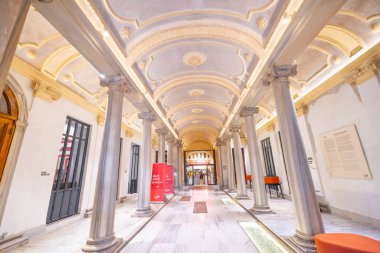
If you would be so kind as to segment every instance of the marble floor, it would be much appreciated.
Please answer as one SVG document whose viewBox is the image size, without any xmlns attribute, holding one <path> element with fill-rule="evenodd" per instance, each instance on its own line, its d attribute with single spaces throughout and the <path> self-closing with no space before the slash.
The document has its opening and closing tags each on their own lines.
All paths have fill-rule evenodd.
<svg viewBox="0 0 380 253">
<path fill-rule="evenodd" d="M 121 252 L 126 253 L 138 252 L 141 253 L 155 253 L 159 252 L 172 253 L 202 253 L 211 252 L 216 253 L 220 252 L 227 253 L 253 253 L 258 252 L 271 253 L 280 252 L 278 253 L 288 252 L 282 246 L 277 238 L 260 227 L 257 221 L 227 195 L 222 191 L 218 191 L 211 188 L 205 189 L 198 189 L 194 188 L 181 192 L 168 203 L 163 210 L 154 217 L 143 230 L 140 231 L 133 240 L 131 240 Z M 193 213 L 194 203 L 205 201 L 207 206 L 207 213 Z M 191 196 L 190 201 L 180 201 L 181 195 Z"/>
<path fill-rule="evenodd" d="M 275 233 L 282 236 L 292 236 L 295 232 L 296 226 L 293 206 L 291 200 L 274 197 L 271 200 L 268 195 L 268 200 L 270 208 L 276 213 L 272 214 L 264 214 L 256 215 L 257 218 Z M 380 230 L 370 226 L 370 224 L 362 224 L 340 216 L 334 214 L 322 213 L 322 217 L 326 233 L 352 233 L 367 236 L 380 241 Z M 247 194 L 251 198 L 247 200 L 238 200 L 245 208 L 250 209 L 253 205 L 253 192 L 249 188 Z M 236 197 L 238 193 L 229 193 L 232 197 Z"/>
<path fill-rule="evenodd" d="M 59 224 L 48 225 L 46 232 L 30 238 L 29 244 L 24 245 L 9 252 L 13 253 L 60 253 L 77 253 L 82 252 L 81 249 L 88 237 L 90 228 L 91 218 L 82 218 L 73 216 L 67 219 L 74 219 L 70 222 L 64 221 L 68 224 L 63 225 Z M 150 218 L 144 217 L 134 217 L 134 212 L 137 207 L 137 195 L 135 194 L 129 196 L 127 202 L 119 204 L 116 209 L 115 222 L 115 235 L 124 240 L 130 239 Z M 163 207 L 163 204 L 152 204 L 152 209 L 157 212 Z"/>
</svg>

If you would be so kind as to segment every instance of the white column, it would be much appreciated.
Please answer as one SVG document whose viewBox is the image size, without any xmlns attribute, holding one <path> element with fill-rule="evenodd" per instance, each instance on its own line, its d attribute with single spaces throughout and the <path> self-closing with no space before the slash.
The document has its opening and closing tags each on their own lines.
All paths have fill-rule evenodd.
<svg viewBox="0 0 380 253">
<path fill-rule="evenodd" d="M 7 77 L 10 69 L 11 63 L 14 57 L 17 46 L 25 21 L 31 2 L 31 0 L 14 0 L 10 1 L 0 1 L 0 8 L 1 12 L 0 19 L 0 94 L 2 94 L 4 89 Z"/>
<path fill-rule="evenodd" d="M 117 77 L 102 79 L 101 85 L 108 88 L 108 102 L 104 132 L 100 157 L 94 201 L 92 218 L 91 222 L 90 235 L 85 246 L 83 248 L 83 252 L 110 252 L 116 249 L 121 244 L 122 239 L 114 237 L 114 224 L 117 186 L 119 158 L 120 146 L 121 123 L 123 99 L 126 87 L 125 78 L 118 76 Z"/>
<path fill-rule="evenodd" d="M 296 75 L 296 65 L 286 65 L 282 66 L 273 66 L 273 78 L 272 82 L 276 107 L 279 126 L 280 128 L 286 165 L 288 169 L 289 180 L 292 193 L 292 200 L 295 210 L 297 227 L 296 234 L 292 239 L 297 245 L 307 249 L 315 249 L 313 236 L 320 233 L 324 233 L 324 228 L 311 175 L 305 150 L 300 132 L 292 97 L 289 88 L 289 76 Z"/>
<path fill-rule="evenodd" d="M 226 135 L 225 134 L 224 139 L 226 143 L 225 147 L 226 147 L 227 162 L 228 180 L 228 190 L 229 192 L 233 192 L 236 191 L 235 176 L 232 157 L 231 142 L 231 137 L 230 135 Z"/>
<path fill-rule="evenodd" d="M 171 137 L 167 139 L 168 146 L 167 153 L 167 164 L 168 164 L 173 166 L 174 156 L 173 152 L 174 148 L 174 143 L 175 139 L 172 137 Z"/>
<path fill-rule="evenodd" d="M 223 175 L 222 158 L 222 147 L 225 143 L 220 139 L 216 139 L 216 141 L 215 145 L 217 148 L 217 153 L 218 161 L 217 166 L 218 180 L 219 189 L 223 189 L 224 185 L 223 184 Z"/>
<path fill-rule="evenodd" d="M 248 143 L 249 162 L 252 173 L 254 192 L 254 206 L 250 209 L 256 213 L 265 213 L 272 212 L 268 205 L 267 195 L 265 189 L 264 178 L 263 165 L 261 159 L 254 119 L 254 114 L 258 113 L 259 111 L 258 107 L 244 107 L 240 114 L 241 117 L 244 117 L 246 127 Z"/>
<path fill-rule="evenodd" d="M 181 153 L 180 149 L 182 145 L 182 142 L 179 140 L 178 139 L 175 143 L 174 148 L 175 152 L 174 153 L 174 186 L 175 188 L 179 188 L 180 186 L 180 151 Z"/>
<path fill-rule="evenodd" d="M 150 205 L 150 188 L 152 173 L 152 156 L 151 152 L 152 148 L 151 135 L 152 123 L 155 119 L 154 113 L 150 112 L 143 112 L 139 113 L 138 117 L 143 120 L 143 129 L 142 158 L 142 162 L 140 167 L 139 165 L 138 182 L 138 207 L 135 213 L 138 216 L 147 217 L 145 216 L 150 216 L 154 213 Z"/>
<path fill-rule="evenodd" d="M 167 134 L 167 130 L 164 128 L 160 128 L 155 130 L 158 135 L 158 163 L 165 163 L 165 135 Z"/>
<path fill-rule="evenodd" d="M 185 170 L 184 165 L 184 159 L 186 159 L 183 154 L 183 148 L 182 141 L 181 143 L 178 149 L 179 149 L 179 158 L 178 156 L 179 162 L 179 188 L 182 189 L 183 189 L 184 185 Z"/>
<path fill-rule="evenodd" d="M 232 132 L 232 136 L 234 147 L 234 153 L 235 161 L 236 177 L 238 194 L 236 198 L 239 199 L 243 199 L 248 198 L 246 187 L 246 182 L 245 178 L 241 148 L 240 135 L 240 126 L 232 126 L 230 129 L 231 134 Z"/>
</svg>

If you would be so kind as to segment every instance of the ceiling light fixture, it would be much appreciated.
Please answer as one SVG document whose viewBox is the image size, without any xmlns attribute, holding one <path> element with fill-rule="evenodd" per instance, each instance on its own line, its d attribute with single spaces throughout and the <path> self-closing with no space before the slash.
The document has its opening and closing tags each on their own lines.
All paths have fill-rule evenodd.
<svg viewBox="0 0 380 253">
<path fill-rule="evenodd" d="M 103 37 L 110 37 L 110 35 L 108 31 L 106 30 L 102 30 L 101 33 Z"/>
<path fill-rule="evenodd" d="M 290 16 L 287 14 L 285 14 L 282 19 L 282 23 L 287 24 L 290 22 Z"/>
</svg>

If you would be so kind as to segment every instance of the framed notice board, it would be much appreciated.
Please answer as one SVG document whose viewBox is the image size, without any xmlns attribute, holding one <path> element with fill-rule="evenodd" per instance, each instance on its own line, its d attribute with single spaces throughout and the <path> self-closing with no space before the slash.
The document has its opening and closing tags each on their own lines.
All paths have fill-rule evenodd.
<svg viewBox="0 0 380 253">
<path fill-rule="evenodd" d="M 372 177 L 362 145 L 355 125 L 350 125 L 345 127 L 344 127 L 327 132 L 320 135 L 320 141 L 325 162 L 328 171 L 331 177 L 359 179 L 372 179 Z"/>
</svg>

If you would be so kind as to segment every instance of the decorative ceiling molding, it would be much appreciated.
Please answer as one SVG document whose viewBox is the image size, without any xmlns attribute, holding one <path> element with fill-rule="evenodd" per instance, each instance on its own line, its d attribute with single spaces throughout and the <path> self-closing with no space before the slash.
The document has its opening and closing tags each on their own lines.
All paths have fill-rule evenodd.
<svg viewBox="0 0 380 253">
<path fill-rule="evenodd" d="M 342 27 L 334 25 L 326 25 L 318 35 L 316 38 L 327 42 L 332 44 L 340 49 L 349 57 L 351 57 L 367 45 L 360 36 Z"/>
<path fill-rule="evenodd" d="M 190 107 L 195 107 L 204 106 L 214 108 L 222 112 L 226 115 L 229 115 L 229 110 L 224 106 L 216 102 L 210 101 L 188 101 L 178 104 L 177 104 L 170 108 L 167 112 L 166 117 L 169 118 L 177 111 L 183 108 Z"/>
<path fill-rule="evenodd" d="M 163 15 L 149 19 L 143 22 L 139 22 L 137 18 L 133 18 L 123 17 L 117 14 L 112 7 L 108 0 L 104 0 L 104 4 L 106 9 L 110 12 L 113 17 L 119 21 L 133 24 L 137 29 L 162 21 L 181 16 L 191 15 L 195 14 L 212 15 L 219 15 L 231 17 L 239 19 L 243 21 L 249 21 L 254 14 L 266 11 L 273 6 L 276 0 L 270 0 L 262 6 L 255 8 L 251 8 L 246 15 L 239 13 L 225 10 L 217 9 L 207 9 L 189 10 L 172 12 L 166 13 Z"/>
<path fill-rule="evenodd" d="M 18 47 L 23 48 L 27 47 L 31 47 L 37 49 L 39 49 L 44 45 L 51 41 L 56 39 L 60 39 L 63 40 L 63 39 L 62 35 L 58 33 L 54 33 L 46 37 L 38 42 L 20 42 L 18 43 Z"/>
<path fill-rule="evenodd" d="M 226 40 L 245 47 L 251 50 L 256 55 L 259 57 L 263 54 L 263 47 L 261 43 L 245 28 L 239 27 L 241 28 L 236 27 L 236 24 L 224 23 L 219 24 L 215 21 L 202 20 L 202 22 L 182 22 L 178 24 L 174 24 L 169 28 L 165 28 L 157 29 L 148 34 L 148 32 L 143 35 L 144 37 L 135 39 L 127 49 L 127 64 L 131 65 L 146 52 L 165 44 L 172 43 L 179 40 L 196 38 L 219 39 Z"/>
<path fill-rule="evenodd" d="M 186 76 L 181 76 L 174 79 L 169 80 L 161 85 L 155 90 L 154 94 L 154 98 L 156 101 L 165 93 L 169 91 L 178 87 L 181 87 L 185 85 L 191 85 L 195 83 L 203 83 L 207 85 L 213 85 L 227 89 L 229 91 L 236 96 L 240 96 L 240 89 L 234 83 L 229 80 L 225 78 L 220 77 L 211 75 L 184 75 Z"/>
<path fill-rule="evenodd" d="M 178 129 L 181 129 L 181 125 L 185 123 L 190 122 L 194 120 L 209 120 L 215 123 L 218 127 L 218 128 L 222 126 L 223 124 L 222 120 L 219 119 L 215 117 L 208 115 L 201 115 L 197 114 L 195 115 L 188 115 L 183 117 L 179 119 L 175 122 L 174 127 Z"/>
</svg>

